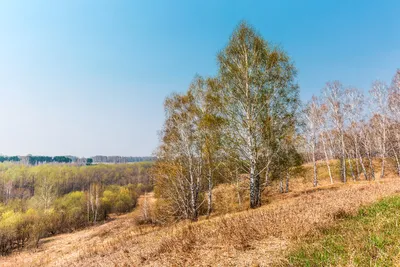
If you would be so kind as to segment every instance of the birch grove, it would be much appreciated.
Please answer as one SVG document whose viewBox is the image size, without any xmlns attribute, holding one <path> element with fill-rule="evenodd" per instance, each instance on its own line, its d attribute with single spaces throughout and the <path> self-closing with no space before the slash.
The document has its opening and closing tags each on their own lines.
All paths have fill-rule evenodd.
<svg viewBox="0 0 400 267">
<path fill-rule="evenodd" d="M 300 110 L 299 90 L 296 80 L 296 70 L 291 60 L 283 50 L 272 45 L 261 37 L 254 29 L 245 23 L 241 23 L 234 31 L 227 44 L 217 56 L 218 72 L 214 77 L 203 78 L 197 75 L 186 92 L 172 95 L 165 100 L 166 121 L 160 135 L 161 143 L 157 151 L 157 159 L 153 173 L 155 178 L 157 196 L 163 200 L 163 208 L 172 218 L 197 220 L 200 215 L 210 216 L 213 210 L 213 189 L 220 184 L 232 184 L 235 189 L 235 202 L 241 204 L 244 198 L 239 189 L 244 183 L 248 185 L 249 208 L 258 208 L 267 189 L 275 179 L 278 183 L 277 188 L 282 193 L 290 192 L 290 180 L 302 163 L 312 162 L 312 183 L 316 188 L 320 183 L 320 168 L 326 168 L 329 183 L 364 180 L 372 180 L 386 177 L 387 169 L 394 167 L 400 177 L 400 71 L 397 71 L 390 86 L 382 82 L 374 82 L 369 91 L 347 86 L 338 81 L 327 82 L 320 96 L 315 96 Z"/>
<path fill-rule="evenodd" d="M 316 103 L 314 97 L 303 112 L 303 116 L 306 122 L 303 126 L 305 130 L 308 150 L 303 157 L 312 161 L 314 166 L 316 161 L 325 160 L 331 182 L 333 182 L 330 166 L 330 160 L 338 158 L 340 165 L 340 177 L 342 182 L 346 182 L 349 175 L 356 181 L 362 177 L 366 180 L 373 180 L 377 178 L 376 173 L 379 169 L 379 178 L 385 178 L 388 162 L 395 170 L 400 177 L 400 93 L 400 71 L 397 70 L 390 86 L 381 81 L 373 81 L 366 97 L 362 90 L 352 87 L 346 87 L 338 81 L 330 82 L 322 89 L 320 106 L 321 112 L 319 116 L 320 121 L 316 124 L 316 117 L 311 108 Z M 373 162 L 379 159 L 379 167 Z M 315 131 L 319 131 L 319 140 L 316 136 Z M 314 172 L 314 185 L 317 176 Z M 317 124 L 317 129 L 313 127 Z"/>
<path fill-rule="evenodd" d="M 242 22 L 231 37 L 229 43 L 218 56 L 219 72 L 215 78 L 204 79 L 199 77 L 195 78 L 187 93 L 173 95 L 165 101 L 166 121 L 161 136 L 162 142 L 158 151 L 158 162 L 155 167 L 158 186 L 162 187 L 160 194 L 169 204 L 171 214 L 177 217 L 196 220 L 203 203 L 207 202 L 207 214 L 210 215 L 212 208 L 212 192 L 215 176 L 230 162 L 234 162 L 237 172 L 249 174 L 250 208 L 261 206 L 262 191 L 266 186 L 268 178 L 275 176 L 278 169 L 273 167 L 273 163 L 289 158 L 287 150 L 292 147 L 295 134 L 296 111 L 298 104 L 298 88 L 294 80 L 296 72 L 288 56 L 278 48 L 270 45 L 250 27 Z M 287 179 L 287 189 L 290 181 Z M 202 196 L 203 191 L 208 196 Z"/>
</svg>

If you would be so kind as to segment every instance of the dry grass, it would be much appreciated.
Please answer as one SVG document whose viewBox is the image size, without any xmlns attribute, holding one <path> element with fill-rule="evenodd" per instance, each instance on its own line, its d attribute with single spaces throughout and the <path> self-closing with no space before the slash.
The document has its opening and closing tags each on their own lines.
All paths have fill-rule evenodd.
<svg viewBox="0 0 400 267">
<path fill-rule="evenodd" d="M 399 266 L 400 262 L 400 248 L 398 245 L 400 238 L 399 224 L 400 195 L 388 197 L 373 204 L 363 208 L 355 215 L 349 216 L 339 221 L 332 227 L 326 228 L 317 235 L 310 236 L 299 242 L 298 246 L 295 245 L 287 257 L 291 266 Z"/>
<path fill-rule="evenodd" d="M 16 253 L 0 260 L 1 266 L 174 266 L 208 266 L 212 265 L 229 266 L 268 266 L 274 264 L 286 264 L 285 260 L 286 252 L 296 241 L 310 234 L 317 233 L 318 229 L 327 227 L 334 224 L 336 220 L 356 212 L 361 207 L 384 197 L 400 192 L 400 178 L 390 177 L 372 182 L 360 181 L 355 183 L 327 185 L 314 189 L 304 185 L 300 178 L 291 182 L 292 190 L 287 194 L 270 194 L 270 203 L 256 210 L 248 210 L 215 217 L 208 220 L 202 218 L 197 223 L 183 222 L 164 227 L 139 226 L 134 223 L 138 212 L 119 217 L 104 225 L 69 234 L 57 236 L 44 240 L 38 250 Z"/>
</svg>

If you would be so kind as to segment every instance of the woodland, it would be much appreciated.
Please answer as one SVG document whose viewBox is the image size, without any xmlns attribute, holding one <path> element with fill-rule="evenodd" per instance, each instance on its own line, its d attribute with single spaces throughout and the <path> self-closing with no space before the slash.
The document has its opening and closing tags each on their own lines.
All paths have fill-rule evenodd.
<svg viewBox="0 0 400 267">
<path fill-rule="evenodd" d="M 326 81 L 319 94 L 301 102 L 295 64 L 286 51 L 266 40 L 249 24 L 242 21 L 233 32 L 226 45 L 217 55 L 217 73 L 209 77 L 196 75 L 185 92 L 171 94 L 164 101 L 165 121 L 159 135 L 160 142 L 152 157 L 139 157 L 97 156 L 78 164 L 68 157 L 40 158 L 36 160 L 21 161 L 13 157 L 0 157 L 0 172 L 0 253 L 5 255 L 16 249 L 40 246 L 40 240 L 60 233 L 71 232 L 108 221 L 113 216 L 132 211 L 140 201 L 140 208 L 131 213 L 133 219 L 120 219 L 121 223 L 110 224 L 108 243 L 83 252 L 87 257 L 79 259 L 95 266 L 100 255 L 109 255 L 110 262 L 131 264 L 134 258 L 136 264 L 169 263 L 173 265 L 186 265 L 195 251 L 202 257 L 192 259 L 194 264 L 202 260 L 214 263 L 217 257 L 223 265 L 228 260 L 218 249 L 235 251 L 237 263 L 241 252 L 265 248 L 259 242 L 275 237 L 294 246 L 296 242 L 290 240 L 303 238 L 311 233 L 321 236 L 319 229 L 349 217 L 361 206 L 399 192 L 397 183 L 389 184 L 400 176 L 400 69 L 393 71 L 393 78 L 389 81 L 374 80 L 369 88 L 359 88 L 344 84 L 338 80 Z M 308 266 L 309 250 L 306 247 L 289 257 L 291 263 Z M 392 199 L 391 207 L 382 209 L 386 214 L 399 205 L 398 199 Z M 361 214 L 354 221 L 375 217 Z M 49 262 L 60 257 L 57 251 Z M 78 260 L 71 256 L 65 262 Z M 275 199 L 277 204 L 268 206 Z M 208 254 L 216 257 L 207 259 Z"/>
<path fill-rule="evenodd" d="M 213 209 L 213 188 L 220 184 L 237 184 L 238 202 L 242 202 L 239 184 L 245 182 L 250 208 L 260 207 L 263 202 L 264 191 L 272 181 L 278 181 L 280 193 L 289 192 L 290 177 L 302 173 L 302 164 L 309 163 L 313 164 L 312 182 L 314 187 L 319 186 L 317 163 L 322 161 L 325 165 L 331 183 L 363 180 L 373 180 L 385 177 L 387 165 L 393 167 L 400 176 L 400 70 L 395 71 L 391 83 L 375 80 L 367 91 L 343 84 L 337 80 L 327 82 L 319 95 L 313 97 L 305 103 L 301 103 L 294 64 L 286 52 L 263 39 L 254 28 L 243 22 L 235 29 L 227 45 L 217 56 L 218 72 L 214 77 L 196 76 L 185 93 L 174 93 L 165 100 L 165 123 L 161 135 L 161 143 L 157 151 L 157 160 L 152 170 L 155 181 L 155 191 L 164 211 L 163 218 L 188 219 L 195 221 L 202 215 L 210 216 Z M 380 160 L 379 171 L 375 170 L 373 160 Z M 333 174 L 332 168 L 340 170 Z"/>
</svg>

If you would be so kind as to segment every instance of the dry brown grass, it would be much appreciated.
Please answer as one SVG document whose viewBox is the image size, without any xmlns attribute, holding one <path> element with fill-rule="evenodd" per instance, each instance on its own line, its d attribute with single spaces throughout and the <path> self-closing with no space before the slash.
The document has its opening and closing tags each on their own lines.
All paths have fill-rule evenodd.
<svg viewBox="0 0 400 267">
<path fill-rule="evenodd" d="M 197 223 L 183 222 L 164 227 L 140 226 L 134 224 L 138 212 L 118 217 L 109 223 L 74 233 L 57 236 L 44 240 L 37 251 L 25 251 L 3 258 L 0 263 L 1 266 L 174 266 L 208 266 L 212 265 L 229 266 L 268 266 L 274 264 L 285 264 L 284 257 L 287 250 L 294 242 L 309 234 L 318 233 L 318 229 L 332 225 L 337 220 L 355 212 L 359 207 L 373 202 L 383 197 L 400 192 L 400 178 L 393 177 L 371 182 L 363 181 L 321 186 L 316 189 L 304 185 L 300 178 L 292 180 L 292 191 L 286 195 L 269 192 L 270 203 L 256 210 L 248 210 L 215 217 L 208 220 L 202 218 Z"/>
<path fill-rule="evenodd" d="M 222 184 L 217 186 L 213 191 L 213 196 L 214 200 L 213 209 L 214 215 L 219 215 L 241 211 L 246 210 L 249 206 L 249 181 L 241 181 L 238 185 L 234 184 Z"/>
</svg>

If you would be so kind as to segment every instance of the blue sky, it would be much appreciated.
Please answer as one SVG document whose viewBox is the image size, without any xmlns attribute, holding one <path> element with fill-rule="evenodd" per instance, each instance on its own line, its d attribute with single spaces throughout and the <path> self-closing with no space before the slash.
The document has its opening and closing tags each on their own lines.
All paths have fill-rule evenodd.
<svg viewBox="0 0 400 267">
<path fill-rule="evenodd" d="M 0 124 L 0 153 L 8 155 L 21 155 L 30 154 L 92 156 L 97 154 L 110 155 L 151 155 L 158 143 L 157 131 L 161 129 L 164 117 L 163 99 L 172 92 L 186 90 L 195 74 L 212 75 L 217 71 L 216 54 L 225 46 L 232 31 L 241 20 L 246 20 L 255 27 L 264 38 L 287 51 L 298 69 L 298 80 L 303 101 L 309 99 L 312 94 L 317 94 L 327 81 L 339 79 L 346 85 L 359 87 L 367 91 L 373 79 L 381 79 L 389 82 L 400 64 L 400 1 L 231 1 L 88 1 L 71 0 L 67 1 L 0 1 L 0 106 L 2 113 Z"/>
</svg>

